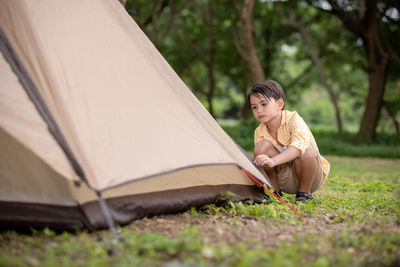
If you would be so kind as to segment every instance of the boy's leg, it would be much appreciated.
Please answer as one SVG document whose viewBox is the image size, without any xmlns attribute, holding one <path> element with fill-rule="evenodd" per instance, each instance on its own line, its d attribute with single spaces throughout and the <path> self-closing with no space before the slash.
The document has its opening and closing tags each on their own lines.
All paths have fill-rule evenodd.
<svg viewBox="0 0 400 267">
<path fill-rule="evenodd" d="M 255 145 L 254 152 L 254 157 L 256 157 L 259 155 L 264 154 L 270 157 L 273 157 L 279 154 L 279 151 L 274 147 L 272 143 L 266 140 L 261 140 Z M 264 165 L 263 168 L 265 171 L 270 181 L 272 186 L 275 190 L 279 191 L 279 187 L 278 185 L 276 172 L 275 168 L 270 168 L 266 165 Z"/>
<path fill-rule="evenodd" d="M 303 192 L 310 194 L 311 188 L 315 179 L 319 166 L 318 162 L 319 158 L 319 154 L 317 150 L 310 144 L 303 155 L 299 157 L 294 160 L 294 166 L 295 172 L 299 182 L 299 186 L 298 191 Z"/>
</svg>

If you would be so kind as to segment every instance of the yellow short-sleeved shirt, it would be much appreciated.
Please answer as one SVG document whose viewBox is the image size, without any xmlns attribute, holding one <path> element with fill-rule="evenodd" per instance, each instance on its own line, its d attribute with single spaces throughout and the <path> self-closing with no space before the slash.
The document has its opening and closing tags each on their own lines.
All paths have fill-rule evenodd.
<svg viewBox="0 0 400 267">
<path fill-rule="evenodd" d="M 298 113 L 285 110 L 282 110 L 282 116 L 281 125 L 278 130 L 277 135 L 277 140 L 273 139 L 269 133 L 265 124 L 263 123 L 258 126 L 255 130 L 254 137 L 254 143 L 256 144 L 261 140 L 265 139 L 271 142 L 275 147 L 279 151 L 283 151 L 287 147 L 291 146 L 295 147 L 300 150 L 302 156 L 310 143 L 319 151 L 315 140 L 310 130 L 304 121 Z M 330 170 L 330 164 L 324 157 L 320 156 L 324 179 L 323 185 L 325 184 L 328 174 Z M 283 145 L 284 147 L 280 146 Z"/>
</svg>

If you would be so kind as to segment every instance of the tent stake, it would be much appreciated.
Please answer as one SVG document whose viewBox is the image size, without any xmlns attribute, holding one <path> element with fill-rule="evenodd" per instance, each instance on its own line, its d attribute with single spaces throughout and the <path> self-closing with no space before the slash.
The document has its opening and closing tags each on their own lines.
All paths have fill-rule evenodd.
<svg viewBox="0 0 400 267">
<path fill-rule="evenodd" d="M 103 214 L 107 224 L 112 233 L 114 237 L 113 243 L 118 243 L 120 239 L 120 235 L 118 234 L 114 220 L 112 216 L 109 208 L 106 202 L 99 191 L 96 191 L 98 198 L 99 203 Z"/>
</svg>

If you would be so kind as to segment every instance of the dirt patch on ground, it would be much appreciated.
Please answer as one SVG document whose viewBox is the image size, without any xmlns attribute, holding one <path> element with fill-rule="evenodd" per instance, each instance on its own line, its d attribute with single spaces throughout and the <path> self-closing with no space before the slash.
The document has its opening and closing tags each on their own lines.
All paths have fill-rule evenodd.
<svg viewBox="0 0 400 267">
<path fill-rule="evenodd" d="M 220 216 L 206 216 L 194 217 L 186 213 L 179 215 L 169 215 L 151 218 L 147 218 L 136 221 L 129 226 L 130 229 L 140 232 L 155 232 L 171 238 L 177 238 L 186 226 L 198 226 L 205 244 L 212 245 L 223 242 L 230 245 L 234 245 L 239 243 L 244 245 L 248 248 L 274 247 L 278 246 L 281 241 L 294 241 L 294 239 L 309 234 L 328 235 L 338 233 L 345 229 L 352 232 L 366 233 L 366 229 L 377 231 L 383 230 L 392 232 L 394 234 L 400 234 L 400 229 L 399 225 L 393 224 L 373 224 L 375 223 L 352 225 L 344 222 L 340 223 L 334 223 L 329 215 L 309 217 L 307 220 L 296 225 L 288 225 L 284 223 L 279 225 L 270 223 L 261 217 L 239 215 L 234 217 Z"/>
</svg>

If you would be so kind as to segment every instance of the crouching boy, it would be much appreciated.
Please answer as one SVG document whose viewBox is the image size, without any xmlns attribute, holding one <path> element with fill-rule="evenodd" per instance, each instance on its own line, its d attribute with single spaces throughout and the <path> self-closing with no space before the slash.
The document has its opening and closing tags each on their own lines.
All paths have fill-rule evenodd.
<svg viewBox="0 0 400 267">
<path fill-rule="evenodd" d="M 254 138 L 255 143 L 254 152 L 254 163 L 259 166 L 263 167 L 276 193 L 281 196 L 283 192 L 290 194 L 296 194 L 297 201 L 306 201 L 313 200 L 312 193 L 319 189 L 325 184 L 330 168 L 329 162 L 319 154 L 318 148 L 314 138 L 310 130 L 298 113 L 284 110 L 285 102 L 285 97 L 282 87 L 276 82 L 272 80 L 268 80 L 255 84 L 248 93 L 248 99 L 254 116 L 261 124 L 255 129 Z"/>
</svg>

